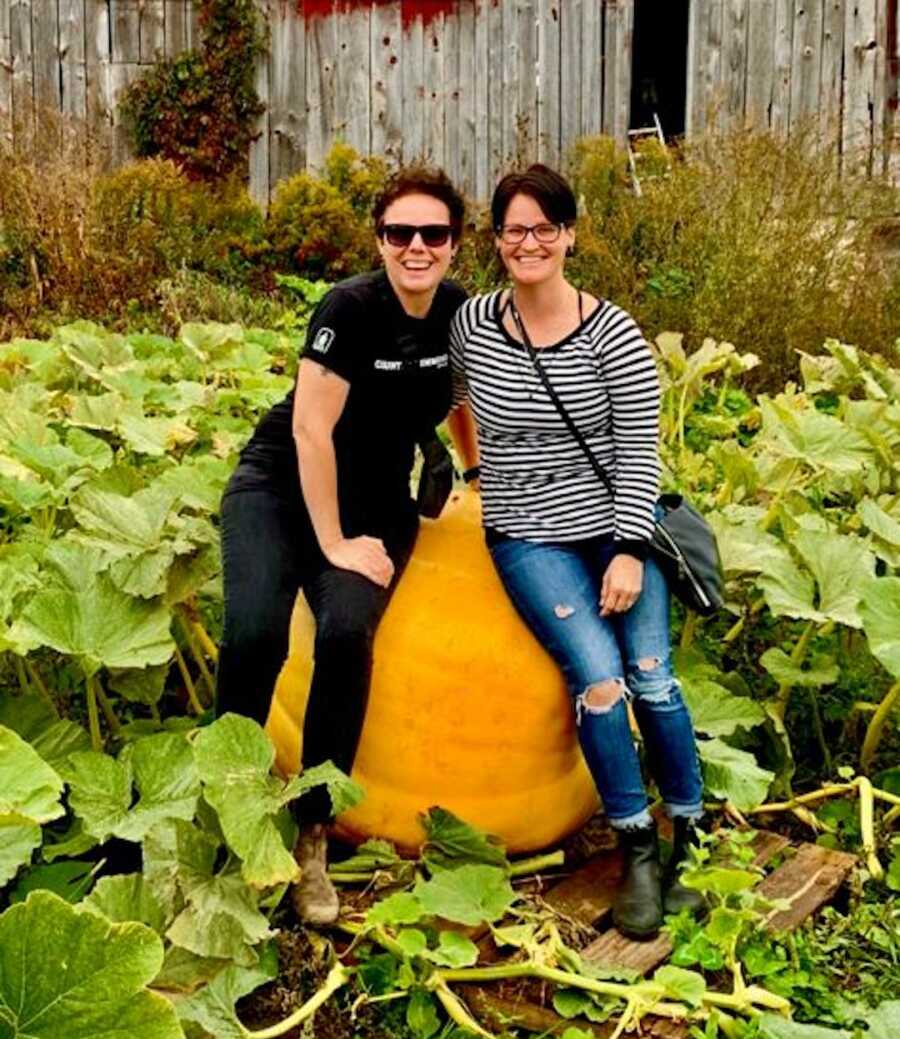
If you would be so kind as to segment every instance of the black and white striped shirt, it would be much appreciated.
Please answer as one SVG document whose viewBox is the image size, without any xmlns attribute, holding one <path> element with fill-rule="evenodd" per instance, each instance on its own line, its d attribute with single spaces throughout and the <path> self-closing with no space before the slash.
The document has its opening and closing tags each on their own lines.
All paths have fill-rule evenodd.
<svg viewBox="0 0 900 1039">
<path fill-rule="evenodd" d="M 514 537 L 541 542 L 578 540 L 608 533 L 643 558 L 653 526 L 660 471 L 658 452 L 659 382 L 651 352 L 631 316 L 606 300 L 573 332 L 559 343 L 539 350 L 540 361 L 558 395 L 615 486 L 615 501 L 598 479 L 541 382 L 523 345 L 512 337 L 501 322 L 499 291 L 466 300 L 453 318 L 450 336 L 455 405 L 468 399 L 476 421 L 479 438 L 483 519 L 485 526 Z"/>
</svg>

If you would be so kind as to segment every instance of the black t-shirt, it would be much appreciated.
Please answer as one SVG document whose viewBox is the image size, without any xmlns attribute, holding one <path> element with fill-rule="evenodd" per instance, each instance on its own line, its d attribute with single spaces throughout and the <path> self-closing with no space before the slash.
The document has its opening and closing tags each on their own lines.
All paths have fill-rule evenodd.
<svg viewBox="0 0 900 1039">
<path fill-rule="evenodd" d="M 452 403 L 448 343 L 450 320 L 466 294 L 454 282 L 441 281 L 427 317 L 419 319 L 406 315 L 383 270 L 347 279 L 333 287 L 318 305 L 309 323 L 303 356 L 331 370 L 349 383 L 348 398 L 333 433 L 337 463 L 339 508 L 344 536 L 381 533 L 408 519 L 415 508 L 410 498 L 409 483 L 416 444 L 444 419 Z M 241 456 L 241 461 L 228 489 L 232 491 L 250 487 L 275 486 L 291 497 L 297 495 L 302 508 L 292 421 L 294 390 L 264 416 Z"/>
</svg>

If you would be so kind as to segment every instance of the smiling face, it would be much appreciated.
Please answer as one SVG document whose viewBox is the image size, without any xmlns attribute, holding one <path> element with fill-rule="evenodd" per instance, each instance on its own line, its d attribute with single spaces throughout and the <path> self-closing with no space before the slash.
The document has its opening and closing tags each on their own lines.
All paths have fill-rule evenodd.
<svg viewBox="0 0 900 1039">
<path fill-rule="evenodd" d="M 514 283 L 525 285 L 532 285 L 549 281 L 562 276 L 567 249 L 574 244 L 575 234 L 573 228 L 563 227 L 556 241 L 549 243 L 538 242 L 533 233 L 529 233 L 519 244 L 507 244 L 498 235 L 496 243 L 500 256 Z M 506 210 L 502 225 L 519 225 L 530 227 L 538 224 L 554 222 L 543 211 L 538 202 L 529 195 L 520 193 L 513 196 Z"/>
<path fill-rule="evenodd" d="M 407 246 L 394 246 L 383 236 L 378 236 L 377 243 L 389 280 L 406 309 L 421 310 L 423 302 L 427 305 L 448 269 L 457 247 L 450 238 L 441 246 L 426 246 L 418 232 Z M 409 194 L 396 199 L 386 209 L 381 221 L 383 225 L 396 224 L 420 226 L 427 225 L 450 225 L 450 213 L 446 204 L 433 196 L 424 194 Z"/>
</svg>

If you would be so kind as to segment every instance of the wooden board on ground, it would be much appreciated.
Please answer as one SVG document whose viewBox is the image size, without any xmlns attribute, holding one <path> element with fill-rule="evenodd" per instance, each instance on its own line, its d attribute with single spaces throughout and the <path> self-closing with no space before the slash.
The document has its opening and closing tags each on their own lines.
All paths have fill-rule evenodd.
<svg viewBox="0 0 900 1039">
<path fill-rule="evenodd" d="M 832 898 L 848 875 L 857 859 L 854 855 L 806 843 L 798 848 L 797 853 L 763 881 L 758 890 L 764 897 L 791 899 L 790 909 L 773 913 L 767 920 L 766 925 L 772 931 L 792 930 Z"/>
<path fill-rule="evenodd" d="M 760 884 L 758 891 L 766 897 L 790 899 L 790 909 L 774 910 L 766 925 L 772 931 L 794 929 L 833 897 L 856 861 L 855 856 L 804 843 Z M 621 869 L 621 855 L 617 848 L 600 854 L 550 890 L 544 898 L 549 906 L 584 925 L 594 926 L 608 915 Z M 572 1022 L 595 1036 L 604 1038 L 614 1032 L 616 1021 L 593 1026 L 582 1019 L 567 1022 L 548 1008 L 526 999 L 516 1000 L 497 995 L 491 988 L 467 985 L 464 997 L 477 1016 L 494 1027 L 513 1024 L 549 1035 L 561 1035 Z M 610 927 L 580 951 L 584 962 L 598 966 L 627 968 L 646 975 L 666 960 L 673 948 L 670 939 L 663 933 L 652 941 L 638 942 L 625 938 Z M 778 834 L 760 830 L 753 841 L 754 865 L 762 867 L 787 848 L 790 841 Z M 683 1039 L 690 1033 L 684 1023 L 649 1016 L 642 1021 L 643 1034 L 654 1039 Z"/>
</svg>

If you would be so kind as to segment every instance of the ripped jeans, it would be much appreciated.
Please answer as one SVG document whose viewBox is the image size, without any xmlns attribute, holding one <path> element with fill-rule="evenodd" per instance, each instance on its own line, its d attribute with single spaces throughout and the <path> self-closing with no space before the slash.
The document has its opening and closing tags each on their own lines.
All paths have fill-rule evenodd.
<svg viewBox="0 0 900 1039">
<path fill-rule="evenodd" d="M 642 593 L 628 612 L 601 618 L 598 603 L 603 574 L 614 556 L 612 539 L 604 537 L 569 543 L 536 543 L 489 532 L 488 544 L 496 568 L 511 600 L 536 637 L 560 665 L 573 700 L 582 752 L 602 798 L 610 823 L 620 829 L 649 825 L 648 799 L 625 705 L 629 699 L 644 742 L 647 760 L 670 816 L 699 817 L 702 811 L 702 783 L 691 718 L 670 665 L 669 596 L 666 580 L 652 559 L 645 561 Z M 587 692 L 610 679 L 619 686 L 610 705 L 589 704 Z"/>
</svg>

